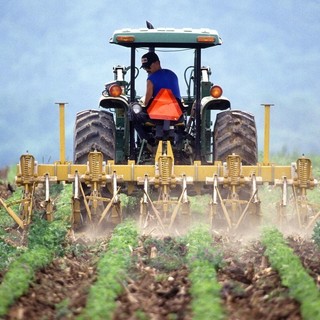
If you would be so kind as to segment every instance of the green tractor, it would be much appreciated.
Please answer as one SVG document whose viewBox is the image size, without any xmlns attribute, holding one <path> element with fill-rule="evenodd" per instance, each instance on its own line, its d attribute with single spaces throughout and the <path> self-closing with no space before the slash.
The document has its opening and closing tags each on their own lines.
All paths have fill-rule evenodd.
<svg viewBox="0 0 320 320">
<path fill-rule="evenodd" d="M 147 144 L 140 140 L 130 120 L 130 112 L 139 112 L 143 107 L 143 93 L 139 95 L 136 90 L 136 80 L 139 76 L 140 66 L 140 55 L 138 59 L 138 68 L 136 55 L 137 49 L 154 50 L 165 48 L 174 52 L 178 49 L 191 49 L 190 66 L 186 67 L 183 77 L 185 81 L 187 89 L 186 95 L 182 97 L 183 109 L 183 123 L 171 123 L 171 129 L 182 136 L 182 141 L 176 145 L 172 143 L 173 151 L 176 157 L 179 153 L 179 159 L 183 159 L 183 164 L 193 164 L 193 160 L 201 160 L 201 164 L 208 164 L 218 160 L 225 161 L 227 156 L 234 153 L 240 156 L 244 164 L 253 165 L 257 164 L 257 143 L 255 122 L 253 115 L 237 110 L 231 110 L 230 100 L 222 96 L 222 89 L 218 86 L 214 85 L 210 79 L 211 69 L 201 65 L 201 52 L 206 49 L 223 44 L 217 31 L 208 29 L 146 29 L 125 29 L 115 31 L 109 43 L 126 47 L 130 49 L 131 66 L 124 66 L 118 65 L 113 68 L 114 80 L 106 84 L 100 100 L 100 109 L 83 111 L 77 114 L 74 141 L 74 163 L 86 163 L 88 152 L 95 150 L 101 151 L 105 159 L 111 159 L 118 163 L 124 163 L 129 159 L 134 159 L 140 164 L 150 163 L 154 157 L 154 152 L 147 148 Z M 151 135 L 155 135 L 156 126 L 149 122 L 144 127 Z M 217 111 L 224 111 L 216 115 Z M 214 125 L 212 120 L 216 117 Z"/>
<path fill-rule="evenodd" d="M 74 135 L 74 164 L 86 164 L 89 153 L 95 151 L 101 152 L 104 160 L 112 160 L 113 165 L 126 164 L 130 159 L 137 165 L 154 165 L 160 168 L 160 173 L 155 172 L 155 178 L 148 177 L 140 184 L 144 192 L 141 202 L 140 216 L 145 220 L 149 211 L 148 206 L 152 205 L 152 210 L 157 213 L 158 221 L 163 226 L 162 220 L 168 220 L 171 227 L 178 211 L 186 212 L 185 221 L 190 215 L 186 190 L 187 183 L 193 194 L 211 190 L 204 182 L 186 182 L 187 178 L 171 179 L 176 167 L 201 166 L 205 176 L 212 176 L 213 165 L 218 162 L 224 163 L 229 157 L 228 164 L 230 174 L 236 176 L 233 182 L 226 182 L 220 191 L 214 186 L 215 198 L 231 199 L 229 204 L 217 206 L 222 210 L 212 210 L 211 219 L 219 218 L 218 212 L 225 212 L 221 217 L 223 221 L 231 204 L 238 213 L 233 215 L 240 216 L 252 194 L 252 186 L 238 181 L 242 165 L 257 165 L 257 142 L 255 121 L 253 115 L 239 110 L 231 110 L 230 101 L 222 95 L 222 88 L 210 81 L 211 71 L 210 67 L 201 65 L 201 56 L 202 50 L 221 45 L 222 41 L 217 31 L 209 29 L 182 29 L 162 28 L 156 29 L 147 23 L 147 28 L 139 29 L 124 29 L 115 31 L 110 41 L 111 44 L 119 45 L 130 49 L 130 66 L 117 65 L 113 68 L 114 80 L 106 84 L 100 99 L 100 109 L 82 111 L 77 114 Z M 185 57 L 185 49 L 191 52 L 190 63 L 185 69 L 183 77 L 188 91 L 181 99 L 182 115 L 179 121 L 170 121 L 170 137 L 179 136 L 179 142 L 165 138 L 159 142 L 158 148 L 149 148 L 147 142 L 139 137 L 135 131 L 130 115 L 141 112 L 145 107 L 143 103 L 143 94 L 137 94 L 136 81 L 140 73 L 140 57 L 136 57 L 137 49 L 148 51 L 162 50 L 175 52 L 180 49 Z M 156 122 L 148 121 L 142 125 L 146 133 L 153 136 L 162 128 L 166 118 L 160 116 Z M 160 191 L 152 200 L 149 184 Z M 89 193 L 89 188 L 83 183 L 84 193 Z M 116 193 L 114 186 L 110 191 L 111 195 Z M 232 227 L 231 217 L 227 222 L 230 228 Z M 173 194 L 178 195 L 177 199 L 172 202 Z M 145 175 L 143 167 L 139 167 L 142 175 Z M 103 197 L 108 197 L 108 192 L 104 191 Z M 259 209 L 253 210 L 257 216 Z M 218 201 L 212 206 L 216 209 Z M 127 190 L 123 185 L 121 190 Z"/>
</svg>

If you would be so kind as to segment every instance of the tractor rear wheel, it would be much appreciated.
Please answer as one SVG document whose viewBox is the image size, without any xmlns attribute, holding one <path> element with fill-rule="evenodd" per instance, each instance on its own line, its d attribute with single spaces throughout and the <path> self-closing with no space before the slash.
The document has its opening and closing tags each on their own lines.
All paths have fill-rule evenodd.
<svg viewBox="0 0 320 320">
<path fill-rule="evenodd" d="M 258 160 L 257 143 L 257 137 L 254 116 L 245 112 L 237 110 L 229 110 L 217 114 L 213 135 L 214 147 L 214 160 L 226 161 L 228 155 L 236 154 L 241 157 L 243 165 L 256 165 Z"/>
<path fill-rule="evenodd" d="M 88 160 L 88 154 L 93 151 L 100 151 L 103 155 L 103 160 L 115 160 L 115 125 L 112 113 L 102 110 L 86 110 L 77 113 L 74 131 L 74 163 L 79 164 L 86 164 Z M 85 224 L 88 218 L 83 196 L 80 193 L 79 203 L 77 212 L 74 211 L 74 215 L 78 215 L 73 219 L 79 222 L 73 227 L 78 228 Z M 104 186 L 100 191 L 103 198 L 111 198 L 110 192 Z M 91 189 L 85 183 L 81 183 L 85 196 L 90 195 Z M 100 217 L 93 217 L 94 221 Z"/>
<path fill-rule="evenodd" d="M 213 135 L 214 145 L 214 160 L 225 162 L 228 156 L 234 154 L 240 156 L 243 165 L 256 165 L 258 161 L 257 142 L 256 126 L 255 123 L 254 116 L 245 112 L 237 110 L 229 110 L 217 114 Z M 241 224 L 254 228 L 259 224 L 260 218 L 260 208 L 259 201 L 255 203 L 251 203 L 247 214 L 246 221 Z M 252 191 L 250 185 L 240 187 L 238 191 L 239 200 L 249 201 L 251 197 Z M 223 199 L 230 199 L 232 195 L 228 194 L 231 190 L 228 191 L 224 188 L 219 188 Z M 240 204 L 241 210 L 242 212 L 246 205 Z M 240 215 L 235 217 L 233 222 L 238 221 Z M 221 224 L 217 221 L 213 221 L 213 224 Z M 220 208 L 220 214 L 222 211 L 220 206 Z M 221 213 L 220 216 L 224 216 Z"/>
<path fill-rule="evenodd" d="M 92 150 L 100 151 L 103 155 L 104 160 L 115 159 L 115 126 L 112 113 L 102 110 L 85 110 L 77 114 L 76 119 L 74 133 L 74 163 L 79 164 L 87 164 L 88 155 Z"/>
</svg>

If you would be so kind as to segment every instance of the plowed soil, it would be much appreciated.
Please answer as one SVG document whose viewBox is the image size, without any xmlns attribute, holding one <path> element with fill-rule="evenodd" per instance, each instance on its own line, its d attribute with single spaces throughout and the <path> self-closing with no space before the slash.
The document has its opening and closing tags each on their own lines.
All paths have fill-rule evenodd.
<svg viewBox="0 0 320 320">
<path fill-rule="evenodd" d="M 281 285 L 281 281 L 276 271 L 271 268 L 264 254 L 264 248 L 257 238 L 249 241 L 240 240 L 222 236 L 215 236 L 214 241 L 217 248 L 223 255 L 223 265 L 218 272 L 218 279 L 222 286 L 221 295 L 227 319 L 238 320 L 269 319 L 267 320 L 286 319 L 296 320 L 302 319 L 299 309 L 299 303 L 288 296 L 288 289 Z M 70 239 L 73 248 L 81 248 L 81 250 L 71 250 L 63 257 L 56 258 L 51 265 L 38 271 L 35 280 L 30 286 L 28 293 L 18 299 L 4 319 L 22 320 L 27 319 L 75 319 L 85 306 L 89 289 L 96 278 L 96 265 L 99 255 L 107 245 L 109 235 L 96 240 L 88 239 L 83 235 L 77 234 Z M 112 319 L 128 319 L 132 320 L 145 319 L 161 320 L 168 319 L 192 319 L 191 298 L 189 291 L 188 267 L 182 266 L 175 270 L 167 271 L 148 265 L 142 257 L 151 255 L 142 245 L 133 251 L 136 263 L 128 275 L 125 283 L 123 283 L 124 292 L 117 300 L 117 309 Z M 316 283 L 320 283 L 320 251 L 310 239 L 294 236 L 289 236 L 288 241 Z M 10 190 L 1 190 L 2 195 Z M 182 249 L 181 255 L 185 254 Z"/>
<path fill-rule="evenodd" d="M 228 319 L 302 319 L 299 310 L 299 303 L 289 297 L 287 288 L 282 286 L 279 276 L 270 266 L 264 254 L 264 249 L 258 240 L 247 243 L 219 238 L 214 240 L 223 254 L 225 265 L 218 271 L 218 279 L 222 286 L 221 295 Z M 69 254 L 64 257 L 55 259 L 51 265 L 37 272 L 35 280 L 27 294 L 21 297 L 10 310 L 5 319 L 75 319 L 85 306 L 88 292 L 91 285 L 96 280 L 96 266 L 97 258 L 100 249 L 93 249 L 92 244 L 77 239 L 87 248 L 79 255 Z M 189 293 L 190 283 L 188 279 L 188 270 L 186 266 L 170 272 L 165 272 L 140 262 L 131 270 L 124 287 L 124 292 L 118 299 L 118 306 L 113 319 L 140 319 L 139 312 L 148 315 L 147 319 L 193 319 L 190 305 L 191 297 Z M 301 258 L 304 265 L 316 282 L 320 280 L 320 252 L 311 241 L 292 237 L 289 241 L 294 250 Z M 137 248 L 141 254 L 149 254 Z"/>
</svg>

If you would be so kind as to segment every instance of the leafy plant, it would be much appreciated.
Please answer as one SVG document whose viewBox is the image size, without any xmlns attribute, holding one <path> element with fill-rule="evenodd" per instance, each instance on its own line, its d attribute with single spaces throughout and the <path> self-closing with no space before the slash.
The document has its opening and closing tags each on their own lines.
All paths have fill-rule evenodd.
<svg viewBox="0 0 320 320">
<path fill-rule="evenodd" d="M 188 266 L 190 269 L 189 279 L 191 280 L 191 287 L 193 319 L 224 319 L 224 314 L 220 298 L 220 293 L 221 287 L 216 278 L 216 270 L 221 265 L 222 259 L 221 255 L 212 245 L 212 240 L 208 228 L 204 226 L 201 226 L 191 231 L 187 236 L 186 240 L 189 246 L 187 257 Z"/>
<path fill-rule="evenodd" d="M 72 314 L 71 310 L 69 308 L 69 304 L 70 302 L 68 298 L 61 301 L 61 302 L 55 305 L 56 313 L 56 319 L 70 318 Z"/>
<path fill-rule="evenodd" d="M 127 209 L 129 211 L 135 210 L 136 209 L 138 204 L 139 204 L 138 197 L 134 197 L 126 195 L 122 193 L 118 196 L 120 196 L 120 200 L 123 207 Z"/>
<path fill-rule="evenodd" d="M 28 240 L 28 247 L 31 249 L 35 249 L 40 246 L 45 246 L 48 250 L 55 251 L 57 255 L 62 255 L 64 252 L 65 243 L 64 245 L 65 237 L 67 232 L 67 228 L 65 224 L 61 224 L 61 221 L 57 220 L 51 222 L 41 219 L 39 219 L 30 226 Z"/>
<path fill-rule="evenodd" d="M 30 227 L 28 237 L 28 249 L 10 264 L 8 270 L 5 274 L 2 282 L 0 285 L 0 316 L 5 315 L 9 307 L 14 301 L 28 290 L 30 284 L 34 278 L 36 270 L 50 263 L 55 254 L 63 254 L 65 237 L 69 226 L 70 206 L 65 206 L 65 201 L 64 197 L 70 192 L 70 188 L 62 189 L 61 196 L 62 202 L 58 202 L 57 206 L 58 210 L 56 216 L 56 220 L 50 223 L 44 220 L 39 219 L 35 219 Z"/>
<path fill-rule="evenodd" d="M 139 320 L 147 320 L 149 319 L 147 315 L 145 314 L 143 310 L 139 309 L 135 311 L 135 318 Z"/>
<path fill-rule="evenodd" d="M 301 303 L 301 312 L 304 319 L 320 319 L 320 295 L 315 283 L 304 268 L 298 256 L 295 255 L 292 249 L 288 246 L 281 233 L 276 228 L 268 228 L 263 231 L 262 238 L 262 242 L 266 247 L 265 253 L 268 257 L 272 267 L 277 270 L 281 278 L 283 285 L 289 288 L 289 295 Z"/>
<path fill-rule="evenodd" d="M 7 268 L 11 261 L 12 261 L 20 254 L 21 250 L 17 249 L 16 247 L 11 245 L 7 243 L 2 239 L 0 237 L 0 250 L 1 254 L 0 265 L 0 270 Z"/>
<path fill-rule="evenodd" d="M 97 267 L 98 276 L 97 280 L 90 289 L 86 307 L 82 315 L 77 319 L 112 319 L 112 314 L 116 306 L 116 297 L 122 292 L 122 287 L 121 282 L 125 280 L 126 274 L 130 266 L 131 260 L 131 256 L 130 247 L 134 247 L 137 245 L 138 233 L 134 222 L 128 220 L 116 226 L 109 243 L 107 252 L 99 259 Z"/>
<path fill-rule="evenodd" d="M 184 242 L 178 239 L 175 239 L 171 237 L 165 237 L 164 239 L 148 238 L 144 241 L 144 247 L 146 251 L 150 253 L 153 248 L 156 248 L 157 252 L 156 257 L 152 258 L 149 254 L 145 259 L 145 263 L 152 267 L 154 267 L 161 271 L 168 272 L 179 269 L 185 262 L 186 246 Z"/>
<path fill-rule="evenodd" d="M 39 218 L 34 220 L 30 227 L 29 231 L 28 240 L 28 245 L 30 249 L 36 248 L 40 246 L 43 246 L 61 256 L 64 252 L 66 234 L 70 226 L 70 220 L 69 220 L 71 212 L 70 209 L 70 205 L 65 206 L 70 202 L 70 198 L 71 194 L 70 185 L 67 186 L 61 190 L 57 205 L 57 210 L 54 216 L 54 221 L 50 222 Z"/>
<path fill-rule="evenodd" d="M 320 248 L 320 222 L 318 221 L 315 226 L 313 230 L 313 233 L 312 238 L 315 242 L 318 247 Z"/>
<path fill-rule="evenodd" d="M 211 196 L 207 194 L 208 195 L 201 195 L 191 196 L 189 197 L 191 210 L 194 214 L 205 214 L 207 213 L 209 209 L 209 205 L 211 200 Z"/>
<path fill-rule="evenodd" d="M 7 311 L 9 306 L 19 297 L 27 291 L 30 284 L 34 278 L 35 270 L 48 264 L 52 259 L 52 252 L 43 247 L 39 247 L 35 250 L 28 250 L 18 258 L 11 264 L 9 269 L 5 275 L 2 282 L 0 286 L 0 316 L 4 316 Z"/>
<path fill-rule="evenodd" d="M 15 222 L 3 207 L 0 204 L 0 228 L 2 228 L 4 229 L 8 227 L 13 227 L 15 224 Z M 18 212 L 19 210 L 19 205 L 17 204 L 13 204 L 17 201 L 21 199 L 22 195 L 22 189 L 19 188 L 5 201 L 8 206 L 15 212 Z"/>
</svg>

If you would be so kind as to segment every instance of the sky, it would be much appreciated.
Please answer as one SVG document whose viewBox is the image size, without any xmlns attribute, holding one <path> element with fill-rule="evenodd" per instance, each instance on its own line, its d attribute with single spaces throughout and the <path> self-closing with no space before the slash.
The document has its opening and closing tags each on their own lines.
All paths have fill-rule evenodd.
<svg viewBox="0 0 320 320">
<path fill-rule="evenodd" d="M 320 1 L 272 0 L 267 1 L 247 0 L 236 1 L 198 0 L 164 0 L 142 1 L 79 0 L 75 1 L 59 0 L 0 0 L 0 124 L 1 128 L 0 149 L 0 167 L 18 163 L 21 154 L 28 152 L 34 155 L 38 163 L 50 163 L 59 160 L 59 109 L 56 102 L 67 102 L 65 111 L 66 121 L 66 158 L 71 161 L 73 157 L 73 132 L 76 113 L 86 109 L 96 109 L 105 83 L 113 80 L 113 66 L 121 65 L 129 66 L 131 50 L 108 43 L 115 30 L 123 28 L 144 28 L 146 19 L 156 27 L 189 28 L 208 28 L 217 30 L 224 42 L 221 46 L 204 50 L 202 64 L 211 67 L 212 72 L 211 81 L 220 85 L 231 102 L 232 109 L 238 109 L 255 114 L 258 137 L 258 149 L 263 151 L 264 129 L 264 110 L 261 104 L 266 103 L 275 104 L 271 109 L 270 153 L 293 152 L 307 155 L 320 153 L 319 125 L 320 115 L 320 40 Z M 159 54 L 162 66 L 174 70 L 179 76 L 182 95 L 186 94 L 183 79 L 183 72 L 193 59 L 192 53 Z M 137 81 L 138 94 L 144 95 L 146 75 L 142 71 Z M 137 60 L 145 52 L 139 50 Z"/>
</svg>

